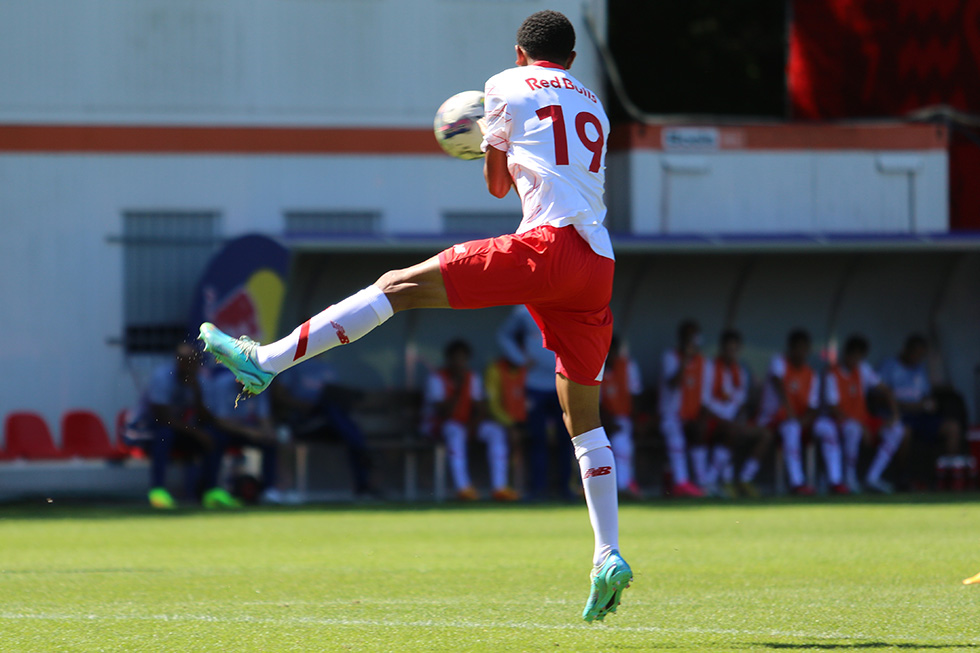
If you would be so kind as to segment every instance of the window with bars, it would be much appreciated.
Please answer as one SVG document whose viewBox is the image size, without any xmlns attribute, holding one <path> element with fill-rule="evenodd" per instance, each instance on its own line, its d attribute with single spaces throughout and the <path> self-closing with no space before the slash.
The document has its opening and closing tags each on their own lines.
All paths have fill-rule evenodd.
<svg viewBox="0 0 980 653">
<path fill-rule="evenodd" d="M 367 235 L 377 234 L 380 230 L 382 217 L 380 211 L 342 210 L 340 211 L 289 211 L 284 214 L 285 222 L 285 231 L 287 235 L 298 236 L 306 235 L 313 236 L 324 234 Z"/>
<path fill-rule="evenodd" d="M 187 319 L 196 285 L 211 257 L 219 247 L 219 214 L 208 211 L 128 211 L 123 214 L 124 280 L 124 343 L 127 353 L 160 353 L 170 351 L 176 342 L 187 335 Z"/>
<path fill-rule="evenodd" d="M 495 236 L 515 232 L 520 224 L 522 217 L 520 213 L 514 212 L 455 211 L 443 213 L 443 229 L 445 233 L 478 236 Z"/>
</svg>

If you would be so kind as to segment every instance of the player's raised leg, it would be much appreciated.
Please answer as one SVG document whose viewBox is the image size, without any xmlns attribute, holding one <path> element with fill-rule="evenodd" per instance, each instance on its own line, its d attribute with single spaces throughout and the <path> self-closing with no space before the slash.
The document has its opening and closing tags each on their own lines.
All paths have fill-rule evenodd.
<svg viewBox="0 0 980 653">
<path fill-rule="evenodd" d="M 618 494 L 614 456 L 607 436 L 601 422 L 599 410 L 600 386 L 575 383 L 560 373 L 556 381 L 559 399 L 562 405 L 564 421 L 570 435 L 582 475 L 584 491 L 595 539 L 591 592 L 582 616 L 586 621 L 601 620 L 608 614 L 616 611 L 622 593 L 632 581 L 632 570 L 618 552 Z"/>
<path fill-rule="evenodd" d="M 294 365 L 339 345 L 348 344 L 362 337 L 391 317 L 395 312 L 415 308 L 445 308 L 449 306 L 438 257 L 434 257 L 409 268 L 387 272 L 370 286 L 317 314 L 292 331 L 288 336 L 267 345 L 261 345 L 244 336 L 237 339 L 230 337 L 208 322 L 201 325 L 200 338 L 205 344 L 205 350 L 212 352 L 216 359 L 231 370 L 249 393 L 256 394 L 264 390 L 276 375 Z"/>
</svg>

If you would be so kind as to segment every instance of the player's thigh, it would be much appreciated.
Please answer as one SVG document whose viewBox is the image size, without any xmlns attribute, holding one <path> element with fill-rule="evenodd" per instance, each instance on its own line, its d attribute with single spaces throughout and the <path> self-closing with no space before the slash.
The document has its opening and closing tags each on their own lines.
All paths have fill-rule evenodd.
<svg viewBox="0 0 980 653">
<path fill-rule="evenodd" d="M 375 284 L 385 295 L 391 304 L 394 312 L 419 308 L 449 308 L 450 306 L 438 256 L 435 256 L 408 268 L 390 271 L 382 275 Z"/>
</svg>

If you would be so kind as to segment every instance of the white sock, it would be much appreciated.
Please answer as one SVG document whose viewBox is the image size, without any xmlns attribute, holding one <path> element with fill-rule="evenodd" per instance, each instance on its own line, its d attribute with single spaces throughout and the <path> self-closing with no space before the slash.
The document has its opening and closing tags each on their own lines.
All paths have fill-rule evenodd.
<svg viewBox="0 0 980 653">
<path fill-rule="evenodd" d="M 712 462 L 710 468 L 710 477 L 709 479 L 712 483 L 720 481 L 724 483 L 731 483 L 731 455 L 729 449 L 724 446 L 717 445 L 713 447 L 712 456 Z"/>
<path fill-rule="evenodd" d="M 506 430 L 498 423 L 488 420 L 481 423 L 478 432 L 478 438 L 486 444 L 489 470 L 492 489 L 496 491 L 507 487 L 508 463 L 508 446 Z"/>
<path fill-rule="evenodd" d="M 858 476 L 857 471 L 857 467 L 863 433 L 863 429 L 861 425 L 854 420 L 849 419 L 842 424 L 841 429 L 841 433 L 843 440 L 843 457 L 845 477 L 849 485 L 856 485 Z"/>
<path fill-rule="evenodd" d="M 708 459 L 708 448 L 703 445 L 697 445 L 690 448 L 690 453 L 696 481 L 699 486 L 704 487 L 709 486 Z"/>
<path fill-rule="evenodd" d="M 789 420 L 782 423 L 778 428 L 783 442 L 785 462 L 789 478 L 790 486 L 794 488 L 804 485 L 805 477 L 802 466 L 801 447 L 801 428 L 798 422 L 794 420 Z"/>
<path fill-rule="evenodd" d="M 661 430 L 664 437 L 671 466 L 675 485 L 686 483 L 689 481 L 686 451 L 686 444 L 682 427 L 674 420 L 664 420 L 661 426 Z"/>
<path fill-rule="evenodd" d="M 383 323 L 393 315 L 393 308 L 382 291 L 372 285 L 328 308 L 306 321 L 285 338 L 257 348 L 256 357 L 258 364 L 265 370 L 279 373 L 298 363 L 339 345 L 355 341 Z"/>
<path fill-rule="evenodd" d="M 839 485 L 842 479 L 841 464 L 841 451 L 838 439 L 836 425 L 829 419 L 821 418 L 814 424 L 813 433 L 820 441 L 822 454 L 827 472 L 828 482 L 832 485 Z"/>
<path fill-rule="evenodd" d="M 600 427 L 572 438 L 572 442 L 582 475 L 584 491 L 595 540 L 593 565 L 600 566 L 610 552 L 619 548 L 618 537 L 618 498 L 614 457 L 604 428 Z"/>
<path fill-rule="evenodd" d="M 751 483 L 754 479 L 760 468 L 760 463 L 758 459 L 753 457 L 746 460 L 743 465 L 739 478 L 740 482 L 745 483 Z"/>
<path fill-rule="evenodd" d="M 617 485 L 620 490 L 624 490 L 628 488 L 634 477 L 633 466 L 633 459 L 634 449 L 631 428 L 625 428 L 620 422 L 620 428 L 610 439 L 613 453 L 615 458 L 616 464 Z"/>
<path fill-rule="evenodd" d="M 881 442 L 874 458 L 868 470 L 866 478 L 868 482 L 877 482 L 889 463 L 891 459 L 900 446 L 904 435 L 904 428 L 901 422 L 900 422 L 883 427 L 880 434 Z"/>
<path fill-rule="evenodd" d="M 442 435 L 446 445 L 448 461 L 452 478 L 457 491 L 467 488 L 471 483 L 468 471 L 466 442 L 467 430 L 463 425 L 453 421 L 446 421 L 442 427 Z"/>
</svg>

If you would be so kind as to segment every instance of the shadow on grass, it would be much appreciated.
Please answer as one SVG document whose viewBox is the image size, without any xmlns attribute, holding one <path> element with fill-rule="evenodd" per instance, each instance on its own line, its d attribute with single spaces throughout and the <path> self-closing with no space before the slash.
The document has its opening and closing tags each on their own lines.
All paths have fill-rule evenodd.
<svg viewBox="0 0 980 653">
<path fill-rule="evenodd" d="M 912 650 L 940 650 L 980 648 L 980 644 L 969 643 L 947 644 L 927 644 L 904 642 L 889 642 L 874 641 L 870 642 L 842 643 L 837 644 L 812 642 L 806 643 L 791 643 L 757 642 L 753 646 L 777 650 L 864 650 L 887 649 Z"/>
</svg>

